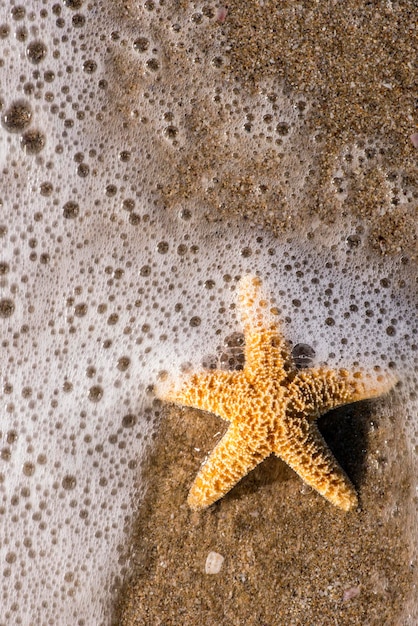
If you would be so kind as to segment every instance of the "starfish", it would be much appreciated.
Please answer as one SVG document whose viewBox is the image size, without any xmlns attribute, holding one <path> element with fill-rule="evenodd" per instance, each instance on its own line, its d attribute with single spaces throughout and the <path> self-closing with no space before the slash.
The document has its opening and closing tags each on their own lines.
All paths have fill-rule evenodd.
<svg viewBox="0 0 418 626">
<path fill-rule="evenodd" d="M 298 370 L 293 361 L 290 349 L 281 332 L 277 320 L 277 312 L 264 296 L 260 279 L 247 274 L 239 282 L 237 288 L 238 295 L 237 308 L 242 323 L 245 341 L 245 364 L 242 371 L 203 371 L 189 374 L 177 385 L 172 383 L 157 395 L 163 400 L 213 413 L 230 423 L 226 433 L 203 464 L 189 492 L 188 503 L 193 510 L 206 508 L 223 496 L 245 475 L 272 453 L 281 458 L 309 485 L 333 504 L 346 511 L 356 507 L 358 500 L 355 488 L 328 448 L 316 425 L 317 418 L 335 407 L 382 395 L 390 390 L 396 381 L 395 377 L 381 373 L 364 375 L 359 371 L 321 367 Z"/>
</svg>

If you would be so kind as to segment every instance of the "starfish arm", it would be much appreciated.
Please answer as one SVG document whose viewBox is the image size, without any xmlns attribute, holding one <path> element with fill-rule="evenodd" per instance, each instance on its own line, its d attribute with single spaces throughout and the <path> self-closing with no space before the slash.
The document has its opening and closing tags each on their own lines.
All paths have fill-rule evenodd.
<svg viewBox="0 0 418 626">
<path fill-rule="evenodd" d="M 349 510 L 357 506 L 358 500 L 356 492 L 351 482 L 336 460 L 327 446 L 315 424 L 305 422 L 297 438 L 293 437 L 284 444 L 278 446 L 275 452 L 282 459 L 310 486 L 318 492 L 330 502 L 345 511 Z"/>
<path fill-rule="evenodd" d="M 229 414 L 228 408 L 236 386 L 241 375 L 240 372 L 217 371 L 213 372 L 207 372 L 195 373 L 186 378 L 178 385 L 173 385 L 164 392 L 158 393 L 158 397 L 162 400 L 189 407 L 196 408 L 216 414 L 226 419 Z"/>
<path fill-rule="evenodd" d="M 302 412 L 311 419 L 315 419 L 333 408 L 365 399 L 375 398 L 388 392 L 396 384 L 396 379 L 388 375 L 372 376 L 365 377 L 359 372 L 352 373 L 345 369 L 331 370 L 324 368 L 303 370 L 296 376 L 289 388 L 291 399 L 289 405 L 290 410 L 295 413 Z"/>
<path fill-rule="evenodd" d="M 190 490 L 188 497 L 188 505 L 195 510 L 203 509 L 209 506 L 225 495 L 242 478 L 270 454 L 270 449 L 255 450 L 249 448 L 245 439 L 240 433 L 239 426 L 231 425 L 224 436 L 217 445 L 201 468 Z"/>
<path fill-rule="evenodd" d="M 288 370 L 292 369 L 293 363 L 289 348 L 275 320 L 271 307 L 263 294 L 261 282 L 258 278 L 252 275 L 245 275 L 238 284 L 238 308 L 245 338 L 245 367 L 247 371 L 252 371 L 256 376 L 259 371 L 266 369 L 276 371 L 276 379 L 284 378 Z"/>
</svg>

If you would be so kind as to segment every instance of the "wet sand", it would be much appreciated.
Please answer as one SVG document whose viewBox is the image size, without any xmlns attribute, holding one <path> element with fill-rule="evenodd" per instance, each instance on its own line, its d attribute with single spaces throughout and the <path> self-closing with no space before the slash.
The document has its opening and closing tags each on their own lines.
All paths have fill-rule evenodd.
<svg viewBox="0 0 418 626">
<path fill-rule="evenodd" d="M 360 508 L 346 515 L 303 485 L 299 478 L 280 461 L 271 457 L 244 479 L 226 497 L 202 513 L 191 513 L 186 503 L 187 492 L 206 453 L 212 449 L 226 425 L 218 418 L 192 410 L 166 408 L 153 450 L 143 471 L 149 489 L 139 507 L 132 539 L 129 574 L 115 606 L 115 623 L 122 626 L 145 625 L 301 625 L 398 625 L 398 617 L 413 582 L 404 530 L 410 493 L 409 467 L 396 465 L 395 458 L 405 458 L 405 444 L 396 426 L 401 411 L 387 399 L 341 408 L 319 420 L 322 433 L 360 492 Z M 374 153 L 358 173 L 353 172 L 343 210 L 362 220 L 376 254 L 401 253 L 416 257 L 417 152 L 409 138 L 416 129 L 416 95 L 418 90 L 416 2 L 401 2 L 312 2 L 288 2 L 229 2 L 226 18 L 212 20 L 210 28 L 228 42 L 228 66 L 223 71 L 250 91 L 256 91 L 263 81 L 278 75 L 288 89 L 306 95 L 313 104 L 306 131 L 321 133 L 320 175 L 315 177 L 309 208 L 292 216 L 292 226 L 314 214 L 326 223 L 332 222 L 335 204 L 329 190 L 329 178 L 336 157 L 346 145 L 371 146 L 379 152 L 378 164 Z M 199 198 L 192 184 L 196 174 L 204 170 L 209 155 L 184 157 L 181 188 L 176 197 Z M 225 559 L 221 571 L 215 575 L 205 574 L 205 561 L 210 550 L 220 553 Z M 245 214 L 245 195 L 226 209 L 226 214 Z M 239 189 L 240 170 L 223 188 L 225 197 Z M 268 207 L 254 205 L 251 217 L 265 224 Z M 386 184 L 399 187 L 398 199 L 386 191 Z M 404 189 L 408 190 L 411 202 L 400 202 Z M 219 6 L 210 8 L 216 18 Z"/>
<path fill-rule="evenodd" d="M 360 508 L 345 515 L 309 488 L 279 459 L 270 457 L 244 479 L 223 499 L 204 512 L 191 512 L 186 502 L 188 490 L 207 451 L 213 448 L 225 423 L 213 416 L 192 410 L 168 410 L 158 435 L 157 444 L 145 470 L 149 490 L 140 508 L 134 534 L 130 576 L 121 595 L 115 622 L 122 625 L 177 625 L 181 624 L 234 625 L 316 624 L 349 626 L 393 624 L 411 585 L 412 577 L 408 559 L 408 547 L 403 533 L 410 487 L 407 467 L 396 467 L 394 449 L 401 455 L 402 444 L 393 428 L 394 417 L 383 415 L 384 402 L 365 402 L 333 411 L 319 421 L 321 430 L 333 451 L 360 491 Z M 205 561 L 210 551 L 220 553 L 225 560 L 219 574 L 205 574 Z"/>
<path fill-rule="evenodd" d="M 366 230 L 368 240 L 378 254 L 406 254 L 412 259 L 417 259 L 418 241 L 415 213 L 418 200 L 418 175 L 417 152 L 410 138 L 417 128 L 418 71 L 416 53 L 418 45 L 417 13 L 414 1 L 361 3 L 356 0 L 341 3 L 334 1 L 296 3 L 292 0 L 229 3 L 226 17 L 220 23 L 220 8 L 209 7 L 207 25 L 201 31 L 202 49 L 209 48 L 220 37 L 223 62 L 221 70 L 226 84 L 235 84 L 238 94 L 266 93 L 275 102 L 275 86 L 282 86 L 296 108 L 300 106 L 306 137 L 295 148 L 294 169 L 307 153 L 312 163 L 302 198 L 294 201 L 285 180 L 278 184 L 279 173 L 286 167 L 273 150 L 254 154 L 243 149 L 238 156 L 223 143 L 218 118 L 209 116 L 204 94 L 196 110 L 196 118 L 189 119 L 189 131 L 194 143 L 176 166 L 170 181 L 163 188 L 164 202 L 168 205 L 192 199 L 194 203 L 208 206 L 208 218 L 236 216 L 257 222 L 274 232 L 293 231 L 309 220 L 320 219 L 323 224 L 333 224 L 341 213 L 358 219 Z M 220 179 L 217 189 L 202 193 L 200 181 L 203 175 Z M 340 182 L 335 175 L 336 163 L 344 170 L 346 194 L 338 199 Z M 249 135 L 251 135 L 252 112 L 250 102 L 247 114 Z M 184 59 L 176 60 L 185 73 L 190 71 Z M 260 194 L 260 180 L 269 182 Z"/>
</svg>

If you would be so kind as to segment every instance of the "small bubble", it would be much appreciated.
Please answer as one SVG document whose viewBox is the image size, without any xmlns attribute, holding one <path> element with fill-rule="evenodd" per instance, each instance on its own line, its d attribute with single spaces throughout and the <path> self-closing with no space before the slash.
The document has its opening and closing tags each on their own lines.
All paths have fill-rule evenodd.
<svg viewBox="0 0 418 626">
<path fill-rule="evenodd" d="M 126 371 L 128 368 L 130 364 L 130 360 L 129 357 L 123 356 L 119 358 L 117 364 L 117 368 L 121 371 Z"/>
<path fill-rule="evenodd" d="M 159 67 L 160 67 L 158 59 L 154 58 L 152 58 L 147 60 L 146 65 L 149 70 L 154 71 L 152 72 L 158 71 Z"/>
<path fill-rule="evenodd" d="M 201 364 L 204 369 L 209 370 L 215 370 L 217 369 L 218 361 L 217 357 L 214 355 L 205 355 L 202 359 Z"/>
<path fill-rule="evenodd" d="M 8 444 L 12 444 L 16 442 L 18 438 L 17 432 L 13 430 L 11 430 L 7 432 L 6 440 Z"/>
<path fill-rule="evenodd" d="M 21 147 L 27 155 L 32 155 L 37 154 L 42 151 L 45 145 L 46 141 L 46 137 L 42 132 L 35 130 L 29 130 L 20 137 L 20 145 Z"/>
<path fill-rule="evenodd" d="M 173 126 L 167 126 L 163 131 L 164 136 L 171 140 L 175 139 L 178 133 L 178 131 L 177 127 Z"/>
<path fill-rule="evenodd" d="M 122 208 L 127 211 L 130 212 L 132 212 L 135 207 L 135 202 L 134 200 L 130 198 L 127 198 L 122 201 Z"/>
<path fill-rule="evenodd" d="M 84 15 L 80 14 L 77 14 L 72 17 L 72 24 L 74 28 L 80 28 L 84 26 L 85 24 L 86 19 Z"/>
<path fill-rule="evenodd" d="M 71 475 L 65 475 L 62 481 L 62 487 L 66 490 L 72 490 L 76 487 L 77 481 L 75 476 Z"/>
<path fill-rule="evenodd" d="M 16 554 L 13 552 L 8 552 L 6 555 L 5 559 L 7 563 L 11 564 L 15 562 L 17 557 L 16 558 Z"/>
<path fill-rule="evenodd" d="M 24 6 L 18 5 L 20 6 L 13 7 L 11 10 L 11 15 L 13 19 L 17 21 L 21 20 L 25 17 L 26 13 L 26 10 Z"/>
<path fill-rule="evenodd" d="M 83 303 L 82 303 L 75 305 L 75 314 L 77 317 L 81 317 L 85 315 L 86 315 L 88 308 L 87 304 Z"/>
<path fill-rule="evenodd" d="M 83 0 L 63 0 L 64 5 L 68 8 L 72 10 L 76 10 L 80 9 L 83 3 Z"/>
<path fill-rule="evenodd" d="M 95 72 L 97 68 L 97 63 L 93 60 L 89 59 L 91 60 L 86 60 L 83 64 L 83 69 L 87 74 L 91 74 Z"/>
<path fill-rule="evenodd" d="M 86 370 L 86 376 L 89 378 L 93 378 L 96 374 L 96 368 L 93 366 L 88 366 Z"/>
<path fill-rule="evenodd" d="M 79 212 L 79 204 L 73 201 L 69 201 L 63 205 L 63 217 L 66 219 L 74 219 L 78 216 Z"/>
<path fill-rule="evenodd" d="M 15 305 L 13 301 L 9 299 L 5 298 L 0 300 L 0 318 L 6 318 L 10 317 L 13 313 L 15 309 Z"/>
<path fill-rule="evenodd" d="M 88 176 L 90 170 L 89 166 L 85 163 L 80 163 L 77 169 L 77 174 L 82 178 L 84 178 Z"/>
<path fill-rule="evenodd" d="M 288 135 L 289 131 L 289 126 L 288 124 L 284 122 L 280 122 L 277 126 L 276 129 L 277 133 L 281 136 L 285 136 Z"/>
<path fill-rule="evenodd" d="M 211 19 L 212 18 L 216 15 L 215 14 L 214 10 L 211 6 L 205 5 L 204 5 L 202 9 L 202 11 L 203 15 Z"/>
<path fill-rule="evenodd" d="M 44 182 L 40 184 L 39 190 L 41 195 L 44 196 L 50 196 L 53 190 L 53 185 L 49 182 Z"/>
<path fill-rule="evenodd" d="M 169 248 L 169 244 L 165 241 L 162 241 L 157 244 L 157 251 L 162 254 L 166 254 L 167 253 Z"/>
<path fill-rule="evenodd" d="M 8 24 L 4 24 L 0 25 L 0 39 L 4 39 L 7 38 L 10 32 L 10 28 Z"/>
<path fill-rule="evenodd" d="M 5 262 L 0 262 L 0 275 L 4 275 L 8 273 L 9 271 L 9 264 Z"/>
<path fill-rule="evenodd" d="M 293 347 L 292 352 L 292 356 L 294 360 L 295 364 L 298 369 L 302 369 L 308 367 L 310 367 L 315 356 L 315 351 L 312 347 L 307 344 L 302 343 L 298 343 Z"/>
<path fill-rule="evenodd" d="M 326 317 L 325 324 L 328 326 L 333 326 L 335 325 L 335 321 L 332 317 L 328 317 L 327 319 Z"/>
<path fill-rule="evenodd" d="M 359 246 L 361 242 L 361 239 L 359 235 L 355 234 L 351 235 L 349 235 L 346 239 L 347 246 L 350 248 L 355 248 Z"/>
<path fill-rule="evenodd" d="M 129 223 L 135 226 L 137 226 L 140 222 L 141 220 L 140 215 L 134 212 L 130 212 L 129 217 Z"/>
<path fill-rule="evenodd" d="M 386 328 L 386 334 L 389 336 L 394 336 L 396 334 L 396 330 L 394 326 L 391 325 Z"/>
<path fill-rule="evenodd" d="M 38 64 L 46 57 L 47 49 L 44 43 L 40 41 L 34 41 L 29 43 L 26 49 L 26 55 L 29 61 L 34 64 Z"/>
<path fill-rule="evenodd" d="M 44 72 L 44 78 L 45 82 L 50 83 L 54 81 L 55 77 L 55 73 L 51 70 L 48 70 Z"/>
<path fill-rule="evenodd" d="M 227 348 L 241 348 L 244 346 L 245 342 L 245 338 L 243 333 L 241 332 L 235 332 L 225 337 L 224 344 Z"/>
<path fill-rule="evenodd" d="M 140 273 L 140 276 L 145 277 L 149 276 L 151 273 L 151 268 L 149 265 L 146 265 L 142 266 L 139 273 Z"/>
<path fill-rule="evenodd" d="M 26 28 L 27 27 L 21 27 L 16 30 L 15 35 L 17 41 L 22 42 L 26 41 L 26 40 L 28 36 L 28 32 Z"/>
<path fill-rule="evenodd" d="M 246 247 L 241 250 L 241 256 L 244 258 L 248 258 L 252 255 L 252 251 L 250 247 Z"/>
<path fill-rule="evenodd" d="M 136 39 L 135 39 L 132 45 L 133 45 L 134 50 L 138 52 L 145 52 L 149 47 L 149 40 L 144 37 L 140 37 Z"/>
<path fill-rule="evenodd" d="M 2 117 L 2 124 L 7 131 L 14 133 L 21 132 L 30 124 L 32 117 L 32 110 L 29 104 L 24 100 L 17 100 L 11 104 L 11 105 L 5 112 Z"/>
<path fill-rule="evenodd" d="M 182 209 L 179 214 L 180 218 L 185 221 L 186 221 L 190 220 L 192 215 L 190 210 L 188 209 Z"/>
<path fill-rule="evenodd" d="M 96 402 L 100 401 L 103 395 L 103 390 L 101 386 L 97 385 L 93 386 L 89 389 L 88 397 L 92 402 Z"/>
<path fill-rule="evenodd" d="M 189 323 L 191 327 L 196 327 L 200 326 L 201 322 L 201 318 L 197 316 L 193 316 L 190 320 Z"/>
<path fill-rule="evenodd" d="M 106 195 L 109 197 L 113 197 L 117 192 L 117 188 L 115 185 L 111 184 L 110 184 L 106 186 L 105 191 Z"/>
<path fill-rule="evenodd" d="M 126 414 L 122 419 L 122 426 L 125 428 L 129 428 L 133 427 L 136 423 L 136 419 L 135 415 L 131 414 Z"/>
<path fill-rule="evenodd" d="M 11 452 L 9 448 L 2 448 L 0 452 L 0 458 L 5 461 L 9 461 L 11 457 Z"/>
<path fill-rule="evenodd" d="M 23 466 L 23 474 L 29 477 L 33 475 L 35 471 L 35 466 L 34 464 L 30 462 L 26 462 Z"/>
</svg>

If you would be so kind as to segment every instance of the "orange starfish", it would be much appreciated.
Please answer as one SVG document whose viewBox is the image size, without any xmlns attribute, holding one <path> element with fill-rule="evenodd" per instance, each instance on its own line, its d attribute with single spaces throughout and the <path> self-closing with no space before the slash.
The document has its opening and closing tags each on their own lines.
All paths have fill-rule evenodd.
<svg viewBox="0 0 418 626">
<path fill-rule="evenodd" d="M 161 399 L 214 413 L 230 423 L 228 430 L 201 467 L 188 496 L 188 504 L 195 510 L 207 507 L 226 494 L 241 478 L 272 453 L 284 460 L 308 484 L 333 504 L 346 511 L 356 506 L 358 501 L 355 489 L 325 443 L 315 423 L 319 416 L 338 406 L 381 395 L 392 388 L 396 380 L 388 375 L 363 376 L 361 372 L 350 372 L 345 369 L 332 370 L 324 367 L 297 370 L 288 347 L 274 318 L 274 311 L 262 294 L 261 280 L 248 274 L 238 284 L 238 311 L 241 317 L 245 340 L 245 365 L 242 371 L 220 371 L 193 373 L 185 378 L 177 388 L 173 384 L 167 392 L 158 394 Z"/>
</svg>

